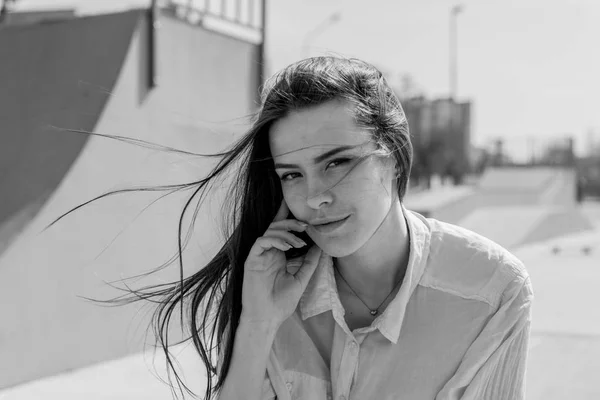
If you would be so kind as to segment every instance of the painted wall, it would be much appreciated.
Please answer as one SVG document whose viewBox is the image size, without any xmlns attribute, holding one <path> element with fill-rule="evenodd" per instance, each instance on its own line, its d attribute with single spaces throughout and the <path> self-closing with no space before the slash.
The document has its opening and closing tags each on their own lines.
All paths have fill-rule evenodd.
<svg viewBox="0 0 600 400">
<path fill-rule="evenodd" d="M 112 308 L 99 306 L 82 298 L 111 299 L 121 293 L 104 283 L 147 272 L 167 261 L 176 252 L 178 219 L 190 192 L 175 193 L 150 204 L 164 193 L 136 193 L 114 196 L 96 202 L 69 216 L 47 231 L 41 232 L 44 226 L 63 212 L 109 190 L 193 181 L 204 176 L 215 160 L 159 151 L 92 136 L 68 173 L 38 215 L 19 238 L 0 257 L 0 315 L 4 316 L 0 334 L 0 388 L 6 387 L 139 351 L 147 344 L 154 344 L 151 332 L 146 332 L 153 307 L 137 305 Z M 257 86 L 256 46 L 168 18 L 161 19 L 158 46 L 158 88 L 151 90 L 147 89 L 148 23 L 143 17 L 137 27 L 119 78 L 95 130 L 100 133 L 125 136 L 199 153 L 216 152 L 232 142 L 247 126 L 247 119 L 240 118 L 254 111 Z M 199 214 L 193 237 L 184 258 L 185 276 L 197 271 L 216 250 L 220 242 L 218 213 L 223 200 L 223 192 L 216 192 Z M 178 280 L 178 268 L 176 264 L 149 279 L 129 283 L 135 287 Z"/>
</svg>

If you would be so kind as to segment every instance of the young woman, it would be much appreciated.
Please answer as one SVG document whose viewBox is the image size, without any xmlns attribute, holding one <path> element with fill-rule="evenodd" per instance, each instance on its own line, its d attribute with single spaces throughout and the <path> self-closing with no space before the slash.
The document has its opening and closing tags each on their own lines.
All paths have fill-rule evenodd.
<svg viewBox="0 0 600 400">
<path fill-rule="evenodd" d="M 234 253 L 220 275 L 228 275 L 221 317 L 227 315 L 227 326 L 220 341 L 219 399 L 394 399 L 523 399 L 532 294 L 530 280 L 521 262 L 501 247 L 472 232 L 409 212 L 402 206 L 411 167 L 412 152 L 407 121 L 400 104 L 379 71 L 364 62 L 322 56 L 297 62 L 276 75 L 265 89 L 259 116 L 240 146 L 248 150 L 235 234 L 224 247 Z"/>
<path fill-rule="evenodd" d="M 461 400 L 523 399 L 526 358 L 533 296 L 529 277 L 521 262 L 503 248 L 472 232 L 410 212 L 403 205 L 411 168 L 412 152 L 407 121 L 399 101 L 378 70 L 362 61 L 320 56 L 298 62 L 278 73 L 265 87 L 262 106 L 250 130 L 225 156 L 208 177 L 193 184 L 199 194 L 229 169 L 242 169 L 231 193 L 230 235 L 214 259 L 199 271 L 170 288 L 145 294 L 141 297 L 162 296 L 157 316 L 158 331 L 163 333 L 179 303 L 190 303 L 187 316 L 191 337 L 209 372 L 206 398 L 255 400 L 262 399 L 412 399 Z M 219 355 L 216 367 L 210 361 L 213 347 Z"/>
</svg>

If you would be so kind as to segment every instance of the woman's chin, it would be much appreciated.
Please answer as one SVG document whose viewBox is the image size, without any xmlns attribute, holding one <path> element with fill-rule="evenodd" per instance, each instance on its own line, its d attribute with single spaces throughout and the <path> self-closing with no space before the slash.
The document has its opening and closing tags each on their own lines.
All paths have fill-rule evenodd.
<svg viewBox="0 0 600 400">
<path fill-rule="evenodd" d="M 307 232 L 312 241 L 326 254 L 334 258 L 340 258 L 348 256 L 357 251 L 360 246 L 353 243 L 349 243 L 349 235 L 332 236 L 328 235 L 321 235 L 314 231 L 312 232 Z"/>
<path fill-rule="evenodd" d="M 350 255 L 355 252 L 350 249 L 343 247 L 330 243 L 322 243 L 316 242 L 317 246 L 319 246 L 324 253 L 333 258 L 340 258 L 345 257 Z"/>
</svg>

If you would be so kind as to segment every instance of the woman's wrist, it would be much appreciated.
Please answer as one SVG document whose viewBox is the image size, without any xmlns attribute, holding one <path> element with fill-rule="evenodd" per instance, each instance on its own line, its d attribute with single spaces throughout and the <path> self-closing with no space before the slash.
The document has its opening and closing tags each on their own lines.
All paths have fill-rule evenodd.
<svg viewBox="0 0 600 400">
<path fill-rule="evenodd" d="M 250 316 L 242 312 L 240 317 L 238 329 L 243 326 L 245 329 L 249 329 L 253 331 L 259 331 L 265 334 L 275 334 L 279 328 L 282 322 L 278 322 L 276 319 L 272 318 L 262 319 L 264 318 L 257 318 L 253 316 Z"/>
</svg>

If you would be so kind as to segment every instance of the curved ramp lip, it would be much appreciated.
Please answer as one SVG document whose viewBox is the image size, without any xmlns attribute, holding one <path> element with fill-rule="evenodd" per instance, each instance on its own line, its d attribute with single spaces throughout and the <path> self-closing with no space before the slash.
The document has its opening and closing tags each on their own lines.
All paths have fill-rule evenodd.
<svg viewBox="0 0 600 400">
<path fill-rule="evenodd" d="M 93 131 L 101 117 L 119 77 L 135 31 L 143 14 L 140 10 L 56 21 L 4 27 L 0 36 L 0 48 L 5 49 L 5 56 L 0 64 L 0 80 L 10 80 L 5 84 L 0 84 L 0 119 L 3 125 L 3 133 L 0 137 L 0 181 L 2 204 L 0 208 L 0 255 L 43 206 L 43 202 L 57 189 L 80 155 L 89 140 L 87 136 L 76 136 L 72 133 L 51 134 L 50 130 L 54 125 L 67 132 L 71 126 L 86 131 Z"/>
</svg>

